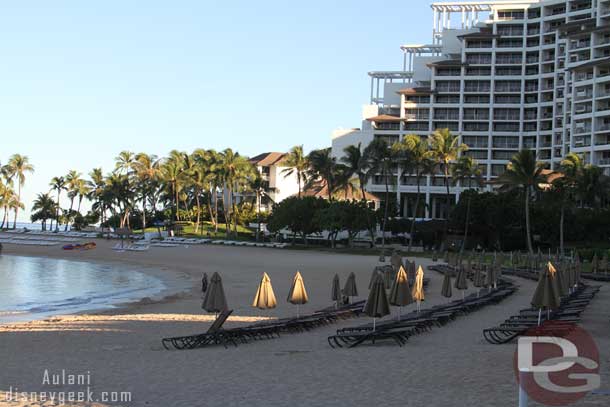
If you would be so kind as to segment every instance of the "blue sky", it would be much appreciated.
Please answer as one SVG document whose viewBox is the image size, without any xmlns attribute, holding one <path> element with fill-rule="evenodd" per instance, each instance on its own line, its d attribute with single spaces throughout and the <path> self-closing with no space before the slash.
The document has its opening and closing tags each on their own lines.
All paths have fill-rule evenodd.
<svg viewBox="0 0 610 407">
<path fill-rule="evenodd" d="M 96 165 L 111 170 L 114 158 L 121 150 L 142 151 L 162 155 L 172 149 L 191 150 L 197 147 L 223 149 L 230 146 L 246 156 L 266 151 L 284 151 L 297 144 L 304 144 L 306 150 L 328 146 L 332 129 L 360 126 L 361 106 L 369 101 L 368 71 L 401 69 L 400 43 L 430 43 L 432 14 L 427 0 L 311 0 L 304 2 L 267 0 L 257 1 L 98 1 L 37 1 L 5 3 L 0 7 L 0 75 L 3 79 L 0 94 L 0 162 L 5 163 L 10 154 L 18 152 L 29 156 L 37 171 L 29 177 L 23 194 L 27 207 L 37 192 L 46 191 L 51 177 L 75 169 L 85 174 Z"/>
</svg>

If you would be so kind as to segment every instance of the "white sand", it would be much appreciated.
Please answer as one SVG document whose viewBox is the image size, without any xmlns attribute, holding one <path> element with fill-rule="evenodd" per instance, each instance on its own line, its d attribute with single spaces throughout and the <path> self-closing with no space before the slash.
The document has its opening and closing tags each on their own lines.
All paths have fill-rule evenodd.
<svg viewBox="0 0 610 407">
<path fill-rule="evenodd" d="M 41 384 L 45 369 L 76 374 L 90 371 L 93 392 L 132 392 L 132 403 L 100 403 L 95 405 L 164 406 L 439 406 L 516 406 L 517 391 L 512 368 L 513 345 L 490 345 L 483 339 L 482 330 L 495 324 L 528 305 L 534 286 L 533 282 L 515 279 L 521 290 L 496 306 L 490 306 L 428 333 L 413 337 L 403 349 L 389 343 L 346 350 L 329 348 L 326 338 L 338 328 L 366 323 L 368 318 L 353 319 L 312 331 L 225 349 L 221 347 L 187 351 L 165 351 L 160 338 L 206 331 L 212 318 L 201 311 L 200 279 L 202 271 L 221 273 L 229 304 L 235 311 L 228 325 L 253 321 L 260 318 L 294 315 L 295 307 L 285 301 L 295 270 L 301 270 L 311 302 L 301 308 L 303 313 L 328 306 L 333 275 L 339 273 L 342 285 L 350 271 L 355 271 L 361 296 L 365 295 L 371 271 L 377 263 L 376 257 L 303 251 L 215 246 L 192 246 L 188 248 L 153 248 L 147 253 L 114 253 L 109 248 L 114 242 L 98 241 L 98 249 L 84 252 L 66 252 L 56 247 L 23 247 L 5 244 L 3 253 L 125 263 L 151 267 L 168 275 L 191 279 L 192 291 L 151 303 L 146 301 L 94 315 L 79 315 L 0 327 L 0 406 L 40 405 L 35 403 L 1 401 L 11 385 L 27 392 L 80 390 L 71 386 L 55 387 Z M 609 323 L 610 288 L 604 287 L 584 315 L 583 325 L 596 339 L 602 359 L 602 388 L 610 390 L 609 360 L 610 356 Z M 270 312 L 251 309 L 250 304 L 263 270 L 270 275 L 279 307 Z M 440 302 L 441 276 L 434 272 L 426 272 L 431 281 L 425 306 Z M 588 395 L 578 406 L 608 406 L 610 396 Z"/>
</svg>

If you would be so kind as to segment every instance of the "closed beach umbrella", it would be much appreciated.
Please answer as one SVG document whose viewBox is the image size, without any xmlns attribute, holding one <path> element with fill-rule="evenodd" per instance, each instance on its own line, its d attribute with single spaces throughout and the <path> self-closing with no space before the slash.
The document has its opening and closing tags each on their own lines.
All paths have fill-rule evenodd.
<svg viewBox="0 0 610 407">
<path fill-rule="evenodd" d="M 402 265 L 402 257 L 395 251 L 394 251 L 391 256 L 390 263 L 393 268 L 397 272 Z"/>
<path fill-rule="evenodd" d="M 292 285 L 287 298 L 287 301 L 292 304 L 297 305 L 297 319 L 299 316 L 299 305 L 307 304 L 308 300 L 308 296 L 304 284 L 303 279 L 299 271 L 297 271 L 294 277 Z"/>
<path fill-rule="evenodd" d="M 403 266 L 401 266 L 394 280 L 390 291 L 389 298 L 389 304 L 399 307 L 399 318 L 400 320 L 401 311 L 402 307 L 413 303 L 413 299 L 411 293 L 407 274 Z"/>
<path fill-rule="evenodd" d="M 599 269 L 605 273 L 607 273 L 608 269 L 608 258 L 606 254 L 604 254 L 600 263 L 600 265 Z"/>
<path fill-rule="evenodd" d="M 202 278 L 202 291 L 204 294 L 207 290 L 208 286 L 208 280 L 207 273 L 204 272 Z"/>
<path fill-rule="evenodd" d="M 384 277 L 383 269 L 380 267 L 375 267 L 375 269 L 374 269 L 369 282 L 369 287 L 368 285 L 369 290 L 372 289 L 374 283 L 378 274 L 382 276 L 382 280 Z"/>
<path fill-rule="evenodd" d="M 258 287 L 256 294 L 253 301 L 252 306 L 261 309 L 268 309 L 275 308 L 277 304 L 276 300 L 271 283 L 271 281 L 267 273 L 263 273 L 263 275 Z"/>
<path fill-rule="evenodd" d="M 549 262 L 540 279 L 537 286 L 533 297 L 531 301 L 532 306 L 539 309 L 538 325 L 540 325 L 541 319 L 541 313 L 542 309 L 552 310 L 558 308 L 560 305 L 560 298 L 558 290 L 558 285 L 555 280 L 556 271 L 550 262 Z"/>
<path fill-rule="evenodd" d="M 385 289 L 385 283 L 383 279 L 383 276 L 378 273 L 374 276 L 374 280 L 370 290 L 368 298 L 363 310 L 365 314 L 373 318 L 373 330 L 375 330 L 375 319 L 389 314 L 390 313 L 388 300 Z"/>
<path fill-rule="evenodd" d="M 556 270 L 555 278 L 557 282 L 558 290 L 560 297 L 562 297 L 568 294 L 569 290 L 567 278 L 565 271 L 563 266 L 560 266 L 554 269 Z"/>
<path fill-rule="evenodd" d="M 351 299 L 351 297 L 355 297 L 358 296 L 358 292 L 356 283 L 356 279 L 355 275 L 352 271 L 348 277 L 346 281 L 346 283 L 343 290 L 343 294 Z"/>
<path fill-rule="evenodd" d="M 416 269 L 416 265 L 414 260 L 410 262 L 409 261 L 407 272 L 407 274 L 409 281 L 413 281 L 415 279 Z"/>
<path fill-rule="evenodd" d="M 420 264 L 416 272 L 414 284 L 412 290 L 412 296 L 415 301 L 417 301 L 417 309 L 419 313 L 421 306 L 421 302 L 424 301 L 425 297 L 423 285 L 424 271 Z"/>
<path fill-rule="evenodd" d="M 342 298 L 342 295 L 340 285 L 339 277 L 336 273 L 333 279 L 331 293 L 331 299 L 336 302 L 336 305 L 338 308 L 339 302 Z"/>
<path fill-rule="evenodd" d="M 497 280 L 498 276 L 497 272 L 497 268 L 496 264 L 494 264 L 490 266 L 488 270 L 487 277 L 486 285 L 491 288 L 496 288 L 497 286 Z"/>
<path fill-rule="evenodd" d="M 474 273 L 473 278 L 473 286 L 480 289 L 480 288 L 484 286 L 485 282 L 485 277 L 481 268 L 477 268 Z M 481 295 L 480 294 L 480 290 L 477 290 L 477 296 Z"/>
<path fill-rule="evenodd" d="M 463 300 L 465 295 L 464 291 L 468 289 L 467 276 L 467 272 L 470 268 L 470 267 L 467 263 L 466 270 L 464 267 L 460 267 L 457 274 L 454 285 L 455 288 L 462 291 L 462 294 Z"/>
<path fill-rule="evenodd" d="M 448 298 L 452 297 L 451 274 L 447 271 L 444 273 L 444 277 L 442 285 L 441 295 L 444 297 Z"/>
<path fill-rule="evenodd" d="M 203 301 L 202 308 L 208 312 L 218 313 L 226 309 L 227 309 L 227 304 L 221 277 L 216 271 L 212 276 L 210 283 Z"/>
</svg>

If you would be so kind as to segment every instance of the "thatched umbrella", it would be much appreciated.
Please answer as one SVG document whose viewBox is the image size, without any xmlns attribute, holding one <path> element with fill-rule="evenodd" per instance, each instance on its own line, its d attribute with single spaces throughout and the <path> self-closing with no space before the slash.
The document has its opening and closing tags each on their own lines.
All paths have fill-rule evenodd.
<svg viewBox="0 0 610 407">
<path fill-rule="evenodd" d="M 467 263 L 466 270 L 464 267 L 460 267 L 456 276 L 455 283 L 455 288 L 462 291 L 462 296 L 464 300 L 465 294 L 465 290 L 469 289 L 468 288 L 467 278 L 467 274 L 470 269 L 470 265 L 468 264 Z"/>
<path fill-rule="evenodd" d="M 560 296 L 558 290 L 558 285 L 555 280 L 556 276 L 556 271 L 552 264 L 549 261 L 538 283 L 533 297 L 531 301 L 532 306 L 539 309 L 538 326 L 541 322 L 541 315 L 542 309 L 547 309 L 547 313 L 554 309 L 558 308 L 560 305 Z"/>
<path fill-rule="evenodd" d="M 223 311 L 227 308 L 227 304 L 221 277 L 216 271 L 212 276 L 211 280 L 202 304 L 202 308 L 208 312 L 212 312 L 216 314 Z"/>
<path fill-rule="evenodd" d="M 389 296 L 389 304 L 399 307 L 399 314 L 398 319 L 400 319 L 402 307 L 413 303 L 413 297 L 412 297 L 409 285 L 408 277 L 404 267 L 401 266 L 392 285 Z"/>
<path fill-rule="evenodd" d="M 345 284 L 343 291 L 343 294 L 349 298 L 349 299 L 351 303 L 351 298 L 354 297 L 358 296 L 358 292 L 356 283 L 356 279 L 355 275 L 352 271 L 348 277 Z"/>
<path fill-rule="evenodd" d="M 276 300 L 271 283 L 271 281 L 267 273 L 263 273 L 263 275 L 258 287 L 253 301 L 252 306 L 261 309 L 268 309 L 275 308 L 277 304 Z"/>
<path fill-rule="evenodd" d="M 441 294 L 443 297 L 450 298 L 452 297 L 451 275 L 447 269 L 444 274 L 444 278 L 443 280 Z"/>
<path fill-rule="evenodd" d="M 208 280 L 207 273 L 204 272 L 202 278 L 202 293 L 206 294 L 204 293 L 207 291 L 208 285 Z"/>
<path fill-rule="evenodd" d="M 331 297 L 332 301 L 335 301 L 335 305 L 337 309 L 338 308 L 339 302 L 342 298 L 342 294 L 340 286 L 339 276 L 336 273 L 335 275 L 332 282 Z"/>
<path fill-rule="evenodd" d="M 294 277 L 292 285 L 290 290 L 288 294 L 287 301 L 292 304 L 297 305 L 297 319 L 299 316 L 299 305 L 307 304 L 308 300 L 308 296 L 304 284 L 303 279 L 299 271 L 297 271 Z"/>
<path fill-rule="evenodd" d="M 373 332 L 375 329 L 375 324 L 376 318 L 382 317 L 390 313 L 389 304 L 386 293 L 383 278 L 380 274 L 376 274 L 371 288 L 369 294 L 367 301 L 362 311 L 367 315 L 373 318 Z"/>
<path fill-rule="evenodd" d="M 417 302 L 417 311 L 419 312 L 421 308 L 421 302 L 424 301 L 425 297 L 423 283 L 424 273 L 423 269 L 420 264 L 417 270 L 414 283 L 412 290 L 412 295 L 413 299 Z"/>
</svg>

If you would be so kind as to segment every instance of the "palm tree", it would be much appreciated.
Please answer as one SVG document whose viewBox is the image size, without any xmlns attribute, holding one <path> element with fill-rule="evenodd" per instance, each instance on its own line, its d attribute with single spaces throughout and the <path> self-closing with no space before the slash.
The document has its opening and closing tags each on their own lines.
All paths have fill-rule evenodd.
<svg viewBox="0 0 610 407">
<path fill-rule="evenodd" d="M 72 215 L 74 201 L 78 194 L 78 187 L 81 181 L 81 174 L 74 170 L 71 170 L 65 177 L 65 184 L 66 182 L 65 189 L 67 190 L 68 196 L 70 200 L 70 204 L 69 211 L 67 212 L 68 220 Z M 67 231 L 69 222 L 66 220 L 65 231 Z"/>
<path fill-rule="evenodd" d="M 366 148 L 364 154 L 367 158 L 371 174 L 380 174 L 384 181 L 385 187 L 384 215 L 382 223 L 382 253 L 385 248 L 385 233 L 389 207 L 390 203 L 389 190 L 389 185 L 390 177 L 392 177 L 395 165 L 393 153 L 386 141 L 380 138 L 375 138 Z"/>
<path fill-rule="evenodd" d="M 89 174 L 90 180 L 87 182 L 89 190 L 88 198 L 95 202 L 92 209 L 99 211 L 100 219 L 100 226 L 105 222 L 104 216 L 105 212 L 104 198 L 104 194 L 106 190 L 106 182 L 101 168 L 94 168 Z"/>
<path fill-rule="evenodd" d="M 536 161 L 535 153 L 531 150 L 523 149 L 514 155 L 511 159 L 504 173 L 498 178 L 498 182 L 503 185 L 503 188 L 510 190 L 516 188 L 522 188 L 524 195 L 527 245 L 529 253 L 533 256 L 533 250 L 531 238 L 531 227 L 529 206 L 531 193 L 539 188 L 540 184 L 546 183 L 546 176 L 543 175 L 544 164 Z"/>
<path fill-rule="evenodd" d="M 454 186 L 459 183 L 463 189 L 467 187 L 472 187 L 472 183 L 474 182 L 476 187 L 482 186 L 482 172 L 476 160 L 469 156 L 460 156 L 452 169 L 452 178 Z M 467 205 L 464 236 L 460 250 L 460 254 L 462 254 L 466 246 L 470 221 L 471 203 L 472 195 L 468 193 L 467 200 Z"/>
<path fill-rule="evenodd" d="M 66 189 L 66 179 L 62 176 L 57 177 L 52 177 L 50 184 L 51 190 L 55 190 L 57 194 L 57 198 L 55 212 L 55 223 L 56 221 L 55 231 L 59 231 L 59 219 L 60 201 L 60 197 L 61 191 Z"/>
<path fill-rule="evenodd" d="M 49 193 L 39 193 L 33 203 L 32 210 L 31 221 L 34 222 L 40 220 L 42 224 L 42 230 L 45 231 L 46 227 L 47 220 L 52 218 L 55 213 L 56 204 L 53 199 Z"/>
<path fill-rule="evenodd" d="M 344 148 L 344 155 L 340 160 L 344 166 L 345 170 L 345 176 L 349 178 L 354 176 L 358 178 L 360 189 L 361 199 L 366 202 L 366 192 L 365 188 L 370 176 L 369 172 L 370 164 L 363 152 L 359 142 L 357 146 L 351 145 Z"/>
<path fill-rule="evenodd" d="M 394 144 L 393 149 L 405 171 L 415 175 L 417 190 L 416 200 L 413 211 L 413 218 L 411 224 L 408 251 L 411 251 L 414 239 L 415 228 L 416 220 L 418 215 L 421 193 L 421 179 L 434 171 L 435 163 L 429 156 L 428 143 L 418 135 L 411 134 L 404 137 L 403 140 Z"/>
<path fill-rule="evenodd" d="M 577 191 L 583 205 L 586 205 L 593 208 L 599 208 L 601 204 L 608 195 L 610 181 L 609 183 L 610 178 L 604 175 L 602 168 L 592 165 L 585 165 L 582 168 L 578 177 L 577 187 Z"/>
<path fill-rule="evenodd" d="M 0 182 L 0 208 L 4 208 L 4 214 L 0 225 L 0 229 L 2 229 L 6 226 L 8 229 L 9 225 L 9 212 L 15 205 L 15 201 L 17 200 L 16 195 L 14 191 L 7 182 L 7 184 Z"/>
<path fill-rule="evenodd" d="M 321 189 L 325 187 L 327 188 L 329 201 L 332 201 L 332 195 L 336 189 L 337 165 L 336 158 L 331 156 L 331 148 L 324 148 L 326 149 L 312 150 L 308 156 L 309 166 L 307 173 L 308 180 L 305 188 L 308 189 L 316 186 Z"/>
<path fill-rule="evenodd" d="M 179 211 L 179 194 L 182 187 L 182 182 L 184 179 L 182 157 L 175 154 L 165 160 L 161 167 L 161 177 L 169 189 L 168 192 L 173 202 L 174 219 L 177 221 L 180 220 Z"/>
<path fill-rule="evenodd" d="M 34 167 L 29 161 L 28 157 L 23 155 L 15 154 L 10 157 L 7 165 L 12 178 L 16 178 L 17 182 L 18 189 L 17 194 L 17 200 L 20 201 L 21 199 L 21 189 L 25 183 L 26 177 L 26 173 L 34 173 Z M 15 229 L 19 210 L 21 206 L 15 206 L 15 215 L 13 225 L 13 229 Z"/>
<path fill-rule="evenodd" d="M 459 157 L 462 152 L 469 148 L 460 142 L 458 136 L 452 134 L 449 129 L 437 129 L 434 133 L 429 136 L 428 141 L 430 150 L 429 155 L 438 165 L 444 176 L 444 181 L 446 188 L 446 203 L 444 234 L 444 241 L 446 245 L 447 239 L 449 216 L 451 206 L 450 199 L 450 185 L 449 176 L 451 172 L 451 165 Z"/>
<path fill-rule="evenodd" d="M 564 237 L 565 211 L 571 200 L 573 200 L 578 180 L 582 173 L 584 166 L 581 156 L 575 153 L 570 153 L 560 162 L 560 168 L 555 178 L 552 182 L 552 190 L 557 196 L 560 202 L 561 207 L 560 212 L 560 223 L 559 227 L 560 243 L 560 254 L 564 255 Z"/>
<path fill-rule="evenodd" d="M 263 179 L 260 173 L 257 170 L 253 177 L 249 181 L 247 188 L 250 191 L 254 192 L 254 194 L 257 218 L 256 241 L 260 241 L 261 225 L 261 208 L 263 196 L 270 200 L 269 192 L 271 192 L 268 182 Z"/>
<path fill-rule="evenodd" d="M 303 148 L 304 145 L 294 146 L 287 155 L 285 159 L 281 164 L 286 167 L 281 171 L 286 177 L 296 173 L 298 186 L 298 197 L 301 198 L 302 188 L 302 184 L 307 183 L 307 171 L 310 165 L 308 158 L 304 155 Z"/>
<path fill-rule="evenodd" d="M 229 148 L 221 153 L 221 165 L 224 183 L 227 193 L 227 197 L 229 201 L 226 205 L 225 214 L 225 221 L 227 229 L 227 236 L 229 236 L 231 219 L 233 224 L 234 236 L 237 237 L 237 208 L 234 193 L 239 187 L 244 185 L 247 181 L 253 175 L 253 171 L 256 171 L 248 160 Z"/>
<path fill-rule="evenodd" d="M 140 193 L 142 204 L 142 231 L 144 232 L 146 228 L 146 208 L 147 198 L 152 195 L 155 184 L 161 173 L 160 166 L 160 162 L 156 155 L 149 155 L 145 153 L 138 153 L 131 164 L 131 166 L 137 180 L 137 188 Z"/>
</svg>

